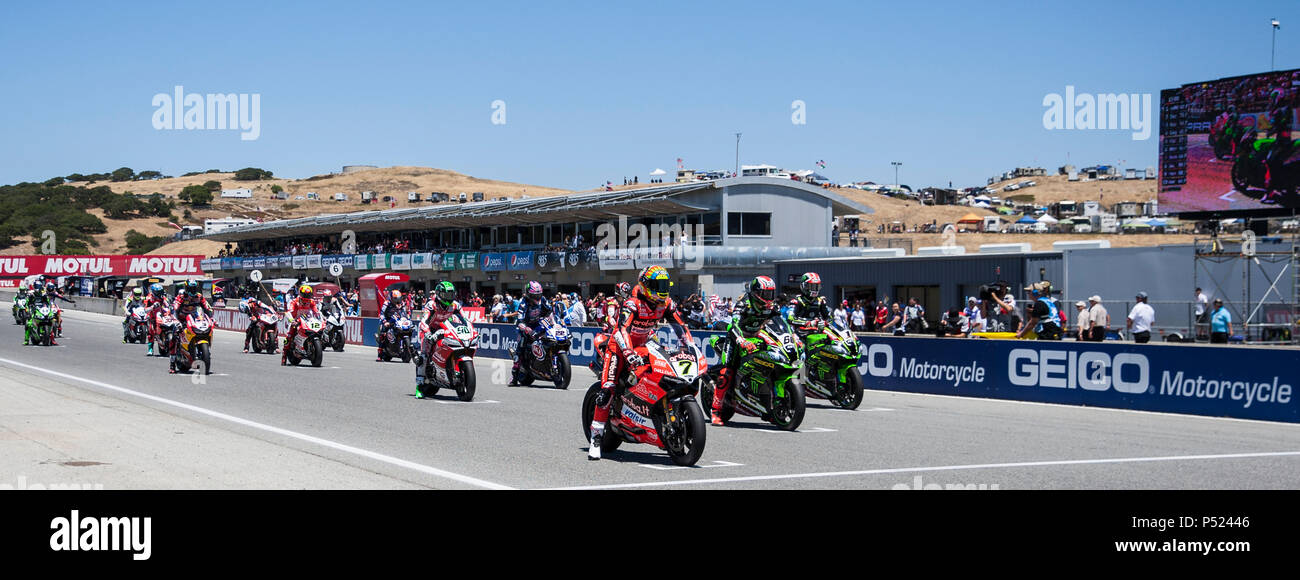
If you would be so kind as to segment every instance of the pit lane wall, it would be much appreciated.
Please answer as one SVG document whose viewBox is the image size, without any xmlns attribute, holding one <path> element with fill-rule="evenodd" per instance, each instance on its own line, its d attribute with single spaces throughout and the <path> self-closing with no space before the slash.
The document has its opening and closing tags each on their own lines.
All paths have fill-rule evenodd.
<svg viewBox="0 0 1300 580">
<path fill-rule="evenodd" d="M 1104 342 L 1035 341 L 879 336 L 861 337 L 863 357 L 859 367 L 866 389 L 936 394 L 1300 423 L 1300 402 L 1296 390 L 1300 383 L 1300 352 L 1296 349 Z M 515 326 L 506 324 L 477 324 L 481 335 L 479 357 L 508 357 L 518 340 Z M 596 357 L 593 344 L 599 328 L 572 327 L 571 364 L 585 366 Z M 708 339 L 722 332 L 692 331 L 692 337 L 703 350 L 710 365 L 718 364 L 717 354 L 708 346 Z M 666 326 L 657 333 L 662 345 L 675 346 L 676 340 Z"/>
</svg>

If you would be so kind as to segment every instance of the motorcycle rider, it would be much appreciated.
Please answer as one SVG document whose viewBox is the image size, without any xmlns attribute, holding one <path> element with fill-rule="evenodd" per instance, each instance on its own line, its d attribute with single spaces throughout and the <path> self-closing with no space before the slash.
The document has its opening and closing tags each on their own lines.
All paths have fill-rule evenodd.
<svg viewBox="0 0 1300 580">
<path fill-rule="evenodd" d="M 157 323 L 157 316 L 168 307 L 168 299 L 166 294 L 162 285 L 158 283 L 153 283 L 150 287 L 143 301 L 143 306 L 145 306 L 149 313 L 149 321 L 146 340 L 148 345 L 147 355 L 151 357 L 154 353 L 154 343 L 159 334 L 160 329 Z"/>
<path fill-rule="evenodd" d="M 1292 107 L 1286 101 L 1286 95 L 1284 89 L 1278 88 L 1273 90 L 1270 96 L 1270 105 L 1268 113 L 1270 125 L 1266 136 L 1276 136 L 1276 140 L 1267 155 L 1265 187 L 1268 192 L 1263 200 L 1271 200 L 1275 195 L 1276 176 L 1280 175 L 1284 163 L 1291 155 L 1293 148 L 1291 135 L 1294 112 Z"/>
<path fill-rule="evenodd" d="M 601 306 L 601 316 L 599 317 L 602 323 L 603 331 L 608 335 L 612 336 L 618 326 L 619 316 L 623 303 L 631 297 L 632 288 L 631 284 L 625 282 L 621 282 L 615 285 L 615 294 L 607 298 Z"/>
<path fill-rule="evenodd" d="M 213 313 L 213 309 L 203 296 L 199 282 L 195 280 L 189 280 L 179 291 L 173 302 L 172 308 L 178 321 L 184 322 L 188 316 L 192 315 L 201 310 L 210 317 Z M 175 367 L 170 367 L 169 373 L 176 373 Z"/>
<path fill-rule="evenodd" d="M 248 315 L 249 319 L 249 324 L 246 330 L 245 342 L 243 352 L 248 353 L 251 340 L 254 335 L 259 324 L 260 316 L 266 313 L 276 313 L 276 310 L 271 306 L 261 301 L 255 296 L 249 296 L 240 301 L 240 310 Z M 269 347 L 274 348 L 274 340 Z"/>
<path fill-rule="evenodd" d="M 54 282 L 45 282 L 44 287 L 44 293 L 50 297 L 49 303 L 55 312 L 55 336 L 59 337 L 63 337 L 62 324 L 62 309 L 57 306 L 56 300 L 62 300 L 71 304 L 75 304 L 75 301 L 68 298 L 60 291 Z"/>
<path fill-rule="evenodd" d="M 553 313 L 553 309 L 550 302 L 544 298 L 542 285 L 536 281 L 530 281 L 525 291 L 524 299 L 520 306 L 518 323 L 517 346 L 515 350 L 510 386 L 519 386 L 517 376 L 521 368 L 523 354 L 532 342 L 543 321 L 550 319 Z"/>
<path fill-rule="evenodd" d="M 123 343 L 127 343 L 127 337 L 130 324 L 131 314 L 134 309 L 143 305 L 144 299 L 142 288 L 137 287 L 133 289 L 131 294 L 124 303 L 124 307 L 125 318 L 123 322 Z"/>
<path fill-rule="evenodd" d="M 307 314 L 314 314 L 319 317 L 320 311 L 313 297 L 313 288 L 307 284 L 303 284 L 298 287 L 297 296 L 288 303 L 287 314 L 290 320 L 289 327 L 283 343 L 281 365 L 287 367 L 287 356 L 291 342 L 296 334 L 300 323 L 300 316 Z"/>
<path fill-rule="evenodd" d="M 824 324 L 831 319 L 831 313 L 824 297 L 819 295 L 821 283 L 820 277 L 815 272 L 807 272 L 800 278 L 800 294 L 792 303 L 792 308 L 788 319 L 794 328 L 802 337 L 809 334 L 802 329 L 815 324 Z"/>
<path fill-rule="evenodd" d="M 758 348 L 748 338 L 754 337 L 767 321 L 778 316 L 779 312 L 776 307 L 776 297 L 777 291 L 775 282 L 769 276 L 758 276 L 751 281 L 748 291 L 737 303 L 728 332 L 724 340 L 720 342 L 722 351 L 719 355 L 726 360 L 726 364 L 719 374 L 719 381 L 714 393 L 711 414 L 712 425 L 723 425 L 724 421 L 721 417 L 723 402 L 739 365 L 740 354 L 737 349 L 743 349 L 747 354 L 752 352 Z"/>
<path fill-rule="evenodd" d="M 420 320 L 420 327 L 422 331 L 428 333 L 421 343 L 420 350 L 421 364 L 416 368 L 421 373 L 423 368 L 435 350 L 438 343 L 444 335 L 443 323 L 452 316 L 461 313 L 461 305 L 455 300 L 456 292 L 454 284 L 449 281 L 442 281 L 434 287 L 432 300 L 426 303 L 425 313 Z M 423 398 L 422 392 L 417 388 L 416 398 Z"/>
<path fill-rule="evenodd" d="M 29 310 L 34 313 L 37 308 L 41 306 L 48 306 L 57 311 L 54 301 L 56 294 L 55 292 L 46 290 L 46 285 L 38 282 L 33 285 L 33 291 L 28 303 Z M 24 325 L 24 346 L 31 345 L 31 325 Z M 51 345 L 58 345 L 57 340 L 51 336 Z M 29 316 L 29 321 L 33 318 Z"/>
<path fill-rule="evenodd" d="M 591 440 L 588 460 L 599 460 L 605 424 L 608 419 L 612 393 L 618 378 L 625 370 L 629 371 L 644 363 L 634 348 L 646 345 L 660 324 L 666 321 L 674 332 L 679 343 L 696 349 L 688 327 L 677 312 L 669 296 L 670 281 L 667 271 L 661 266 L 646 267 L 639 274 L 637 286 L 631 289 L 630 296 L 623 303 L 616 326 L 612 330 L 612 336 L 602 354 L 603 364 L 601 389 L 597 396 L 595 410 L 590 428 Z"/>
<path fill-rule="evenodd" d="M 395 289 L 390 291 L 389 298 L 382 307 L 380 313 L 381 325 L 376 335 L 377 351 L 376 362 L 382 362 L 382 355 L 385 344 L 386 331 L 394 325 L 398 317 L 407 311 L 407 307 L 402 294 L 400 290 Z"/>
</svg>

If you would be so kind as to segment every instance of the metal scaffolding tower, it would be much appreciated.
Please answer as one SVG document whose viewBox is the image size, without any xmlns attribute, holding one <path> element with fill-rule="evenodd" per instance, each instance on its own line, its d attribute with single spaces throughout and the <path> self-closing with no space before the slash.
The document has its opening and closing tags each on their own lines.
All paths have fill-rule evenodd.
<svg viewBox="0 0 1300 580">
<path fill-rule="evenodd" d="M 1197 287 L 1211 290 L 1213 296 L 1223 299 L 1248 343 L 1296 343 L 1300 321 L 1300 236 L 1253 238 L 1247 233 L 1237 236 L 1220 236 L 1195 240 L 1195 265 L 1193 280 Z M 1235 300 L 1225 270 L 1241 273 L 1240 300 Z M 1289 279 L 1292 286 L 1289 293 L 1278 287 Z M 1198 323 L 1198 335 L 1202 329 L 1208 335 L 1208 326 Z M 1254 249 L 1256 245 L 1264 245 L 1267 249 L 1262 251 Z M 1215 268 L 1222 264 L 1230 264 L 1229 268 Z M 1269 284 L 1261 289 L 1261 280 Z"/>
</svg>

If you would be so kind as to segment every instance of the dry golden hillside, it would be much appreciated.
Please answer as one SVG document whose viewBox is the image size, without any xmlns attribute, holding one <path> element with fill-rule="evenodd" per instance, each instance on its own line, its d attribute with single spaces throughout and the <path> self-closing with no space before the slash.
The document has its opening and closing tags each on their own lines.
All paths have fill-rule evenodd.
<svg viewBox="0 0 1300 580">
<path fill-rule="evenodd" d="M 297 180 L 279 178 L 259 181 L 236 181 L 233 173 L 213 173 L 146 181 L 120 182 L 70 183 L 79 186 L 106 186 L 118 193 L 130 192 L 141 195 L 157 193 L 174 200 L 185 187 L 213 180 L 221 182 L 223 189 L 250 188 L 254 197 L 246 199 L 215 198 L 210 206 L 197 209 L 178 203 L 175 213 L 179 225 L 202 225 L 204 219 L 236 217 L 264 220 L 284 219 L 324 214 L 389 209 L 389 203 L 360 204 L 361 191 L 373 191 L 378 199 L 392 195 L 396 207 L 411 207 L 434 204 L 427 202 L 409 203 L 406 192 L 417 191 L 426 197 L 431 192 L 441 192 L 455 196 L 461 193 L 484 192 L 486 199 L 551 196 L 573 193 L 567 190 L 478 178 L 447 170 L 421 167 L 390 167 L 362 170 L 346 174 L 328 174 Z M 91 249 L 96 253 L 108 254 L 125 253 L 125 233 L 132 229 L 149 236 L 171 236 L 177 231 L 161 218 L 114 220 L 105 218 L 103 211 L 89 210 L 106 224 L 108 232 L 94 237 L 98 245 Z M 28 243 L 24 242 L 0 252 L 5 255 L 34 253 L 35 249 Z M 154 253 L 210 253 L 181 251 L 181 246 L 170 244 Z M 273 185 L 280 185 L 289 196 L 286 200 L 275 199 L 271 190 Z M 348 202 L 332 202 L 333 194 L 348 193 Z M 316 192 L 322 200 L 305 200 L 307 192 Z M 185 209 L 192 211 L 189 220 L 182 217 Z"/>
</svg>

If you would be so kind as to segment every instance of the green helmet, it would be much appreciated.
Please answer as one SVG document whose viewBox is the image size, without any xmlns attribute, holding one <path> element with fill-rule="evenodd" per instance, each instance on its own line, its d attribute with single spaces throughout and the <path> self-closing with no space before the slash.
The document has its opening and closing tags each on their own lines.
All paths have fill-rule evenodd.
<svg viewBox="0 0 1300 580">
<path fill-rule="evenodd" d="M 434 291 L 436 300 L 439 306 L 443 308 L 449 308 L 455 299 L 456 291 L 454 284 L 449 281 L 442 281 L 436 285 Z"/>
</svg>

